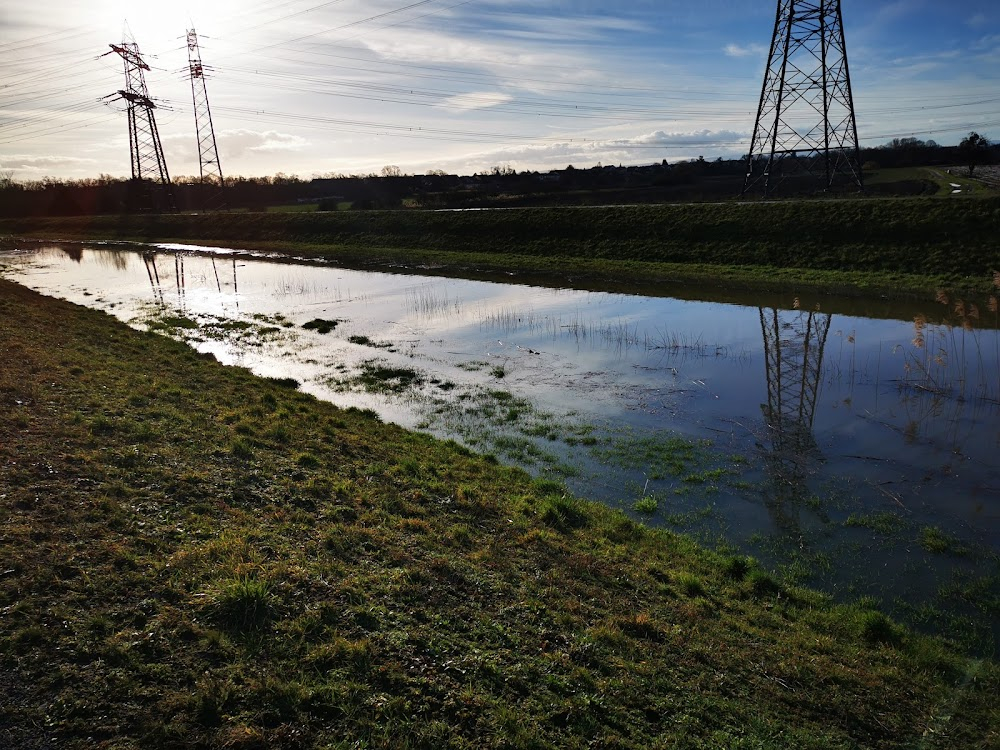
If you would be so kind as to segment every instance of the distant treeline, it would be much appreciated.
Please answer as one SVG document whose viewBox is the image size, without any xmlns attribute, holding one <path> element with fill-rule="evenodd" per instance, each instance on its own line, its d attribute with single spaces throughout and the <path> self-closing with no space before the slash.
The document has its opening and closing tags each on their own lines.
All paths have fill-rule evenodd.
<svg viewBox="0 0 1000 750">
<path fill-rule="evenodd" d="M 168 193 L 158 186 L 103 175 L 97 178 L 69 181 L 51 179 L 22 183 L 0 175 L 0 216 L 13 217 L 121 214 L 176 210 L 184 212 L 219 208 L 260 210 L 273 206 L 316 206 L 320 211 L 419 208 L 464 208 L 502 205 L 525 207 L 551 205 L 636 204 L 678 201 L 723 200 L 738 195 L 746 170 L 746 160 L 698 160 L 637 166 L 598 165 L 586 168 L 568 168 L 544 173 L 499 167 L 471 176 L 450 175 L 437 171 L 422 175 L 405 175 L 397 167 L 387 166 L 380 175 L 337 175 L 307 180 L 282 174 L 268 177 L 238 177 L 226 179 L 225 188 L 188 179 L 175 182 Z M 933 142 L 906 137 L 860 153 L 866 169 L 924 166 L 964 166 L 959 147 L 942 147 Z M 1000 147 L 991 147 L 984 162 L 1000 162 Z M 922 188 L 917 184 L 903 188 L 902 194 L 919 194 Z"/>
</svg>

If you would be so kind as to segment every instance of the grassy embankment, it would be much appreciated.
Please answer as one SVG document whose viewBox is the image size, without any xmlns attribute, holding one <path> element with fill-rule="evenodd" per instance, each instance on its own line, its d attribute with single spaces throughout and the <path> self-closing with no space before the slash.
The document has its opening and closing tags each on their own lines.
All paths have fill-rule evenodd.
<svg viewBox="0 0 1000 750">
<path fill-rule="evenodd" d="M 1000 246 L 995 242 L 1000 221 L 1000 197 L 950 199 L 924 198 L 572 208 L 542 208 L 460 212 L 424 212 L 420 211 L 187 215 L 0 220 L 0 233 L 23 237 L 105 239 L 190 242 L 286 252 L 332 259 L 354 267 L 426 266 L 440 273 L 513 272 L 524 277 L 546 277 L 580 286 L 615 283 L 654 284 L 679 281 L 755 289 L 772 289 L 927 297 L 942 288 L 966 294 L 986 294 L 991 288 L 991 273 L 1000 269 Z"/>
<path fill-rule="evenodd" d="M 605 507 L 568 497 L 560 488 L 447 443 L 380 423 L 368 413 L 340 409 L 237 368 L 226 368 L 170 339 L 134 331 L 105 315 L 0 284 L 0 746 L 118 748 L 160 747 L 373 748 L 987 748 L 1000 742 L 1000 671 L 994 661 L 969 661 L 944 643 L 910 633 L 865 606 L 835 606 L 816 593 L 783 587 L 746 559 L 720 557 L 668 532 L 645 529 Z"/>
</svg>

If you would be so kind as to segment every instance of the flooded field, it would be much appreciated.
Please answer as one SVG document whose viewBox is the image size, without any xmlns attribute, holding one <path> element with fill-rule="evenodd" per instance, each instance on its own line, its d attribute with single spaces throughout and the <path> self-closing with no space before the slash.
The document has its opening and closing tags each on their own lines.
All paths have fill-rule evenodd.
<svg viewBox="0 0 1000 750">
<path fill-rule="evenodd" d="M 892 303 L 773 295 L 761 298 L 683 288 L 642 294 L 596 292 L 402 274 L 374 273 L 189 246 L 110 247 L 97 244 L 21 244 L 0 248 L 0 274 L 41 292 L 107 311 L 134 326 L 181 338 L 225 363 L 247 367 L 264 376 L 296 379 L 302 390 L 344 406 L 375 410 L 383 419 L 452 439 L 624 510 L 637 519 L 692 534 L 708 545 L 750 553 L 794 582 L 808 583 L 843 598 L 873 597 L 894 615 L 919 627 L 946 632 L 986 652 L 1000 633 L 1000 324 L 996 299 L 958 300 L 943 296 L 923 307 Z"/>
</svg>

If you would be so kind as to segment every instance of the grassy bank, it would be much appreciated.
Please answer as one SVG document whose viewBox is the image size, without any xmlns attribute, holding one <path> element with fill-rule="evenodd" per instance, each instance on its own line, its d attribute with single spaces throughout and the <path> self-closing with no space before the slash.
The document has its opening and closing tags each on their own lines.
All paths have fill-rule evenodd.
<svg viewBox="0 0 1000 750">
<path fill-rule="evenodd" d="M 101 313 L 51 300 L 0 280 L 0 745 L 16 747 L 504 748 L 911 748 L 994 747 L 1000 737 L 1000 671 L 994 662 L 968 660 L 941 642 L 908 633 L 869 606 L 834 606 L 816 593 L 783 587 L 747 559 L 718 557 L 669 532 L 647 530 L 606 508 L 569 497 L 559 488 L 450 444 L 380 423 L 369 413 L 338 409 L 295 391 L 292 383 L 261 380 L 156 335 L 135 332 Z"/>
<path fill-rule="evenodd" d="M 949 199 L 928 198 L 606 207 L 602 208 L 535 208 L 492 211 L 446 212 L 421 211 L 125 216 L 0 221 L 0 233 L 23 237 L 107 239 L 192 242 L 281 251 L 334 259 L 349 265 L 368 267 L 383 265 L 429 266 L 441 272 L 493 271 L 553 275 L 583 283 L 605 281 L 656 283 L 671 281 L 709 282 L 752 288 L 832 289 L 843 293 L 927 296 L 940 287 L 973 294 L 990 290 L 992 273 L 1000 268 L 1000 251 L 995 240 L 1000 218 L 1000 197 Z"/>
</svg>

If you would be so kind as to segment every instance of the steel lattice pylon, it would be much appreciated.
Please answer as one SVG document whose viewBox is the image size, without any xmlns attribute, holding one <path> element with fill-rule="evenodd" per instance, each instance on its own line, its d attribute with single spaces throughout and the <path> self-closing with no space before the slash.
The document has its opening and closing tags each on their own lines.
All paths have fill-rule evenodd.
<svg viewBox="0 0 1000 750">
<path fill-rule="evenodd" d="M 205 82 L 205 68 L 202 64 L 197 36 L 195 29 L 187 30 L 187 43 L 193 104 L 199 153 L 200 176 L 202 184 L 215 184 L 222 188 L 224 183 Z"/>
<path fill-rule="evenodd" d="M 863 187 L 857 131 L 840 0 L 779 0 L 775 24 L 748 161 L 747 172 L 742 194 L 761 189 L 766 196 L 787 178 L 799 175 L 811 178 L 798 189 L 821 184 L 826 191 L 839 186 Z"/>
<path fill-rule="evenodd" d="M 147 188 L 152 184 L 160 186 L 166 208 L 176 209 L 171 187 L 171 183 L 153 111 L 157 107 L 149 96 L 144 73 L 150 69 L 143 59 L 135 41 L 123 41 L 120 45 L 110 44 L 111 49 L 124 60 L 125 88 L 117 92 L 118 96 L 126 102 L 129 128 L 132 180 Z M 158 207 L 151 190 L 144 190 L 143 199 L 148 209 Z"/>
<path fill-rule="evenodd" d="M 768 403 L 761 405 L 770 444 L 765 463 L 776 489 L 777 511 L 783 515 L 788 511 L 780 507 L 785 499 L 796 499 L 804 493 L 809 462 L 817 458 L 819 453 L 813 433 L 813 422 L 822 374 L 823 355 L 832 319 L 830 315 L 818 312 L 766 310 L 759 308 L 764 344 Z"/>
</svg>

